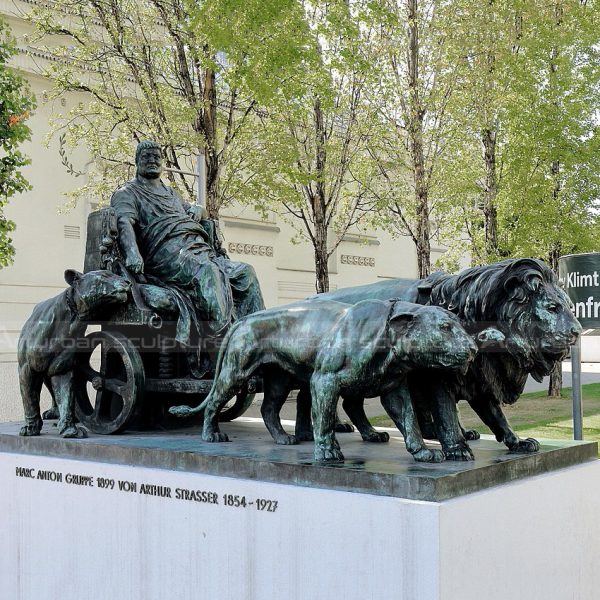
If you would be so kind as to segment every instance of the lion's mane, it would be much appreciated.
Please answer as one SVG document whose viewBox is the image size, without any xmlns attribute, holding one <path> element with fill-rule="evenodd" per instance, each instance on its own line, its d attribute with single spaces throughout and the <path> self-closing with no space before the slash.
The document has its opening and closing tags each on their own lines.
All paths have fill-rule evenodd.
<svg viewBox="0 0 600 600">
<path fill-rule="evenodd" d="M 464 324 L 475 325 L 479 324 L 482 329 L 494 322 L 511 322 L 519 318 L 529 298 L 536 290 L 540 281 L 557 287 L 557 278 L 548 266 L 541 261 L 534 259 L 514 259 L 499 262 L 491 265 L 469 268 L 456 275 L 434 274 L 427 281 L 431 281 L 430 303 L 445 308 L 458 315 Z"/>
<path fill-rule="evenodd" d="M 532 333 L 531 323 L 533 318 L 530 300 L 549 285 L 555 295 L 563 301 L 568 310 L 568 298 L 558 286 L 557 277 L 545 263 L 535 259 L 512 259 L 485 266 L 469 268 L 456 275 L 435 273 L 422 283 L 430 290 L 429 303 L 446 308 L 457 315 L 467 330 L 474 334 L 490 326 L 496 327 L 506 335 L 506 346 L 499 351 L 484 351 L 479 353 L 468 374 L 461 378 L 459 386 L 465 399 L 477 401 L 491 396 L 501 403 L 513 404 L 521 393 L 530 372 L 537 377 L 548 374 L 548 362 L 541 353 L 538 340 Z"/>
</svg>

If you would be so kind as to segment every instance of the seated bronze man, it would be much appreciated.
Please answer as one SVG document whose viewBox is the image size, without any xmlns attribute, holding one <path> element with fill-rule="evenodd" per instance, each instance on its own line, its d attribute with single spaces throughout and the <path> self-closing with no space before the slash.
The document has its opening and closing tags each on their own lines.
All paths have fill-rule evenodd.
<svg viewBox="0 0 600 600">
<path fill-rule="evenodd" d="M 154 141 L 142 141 L 136 149 L 136 176 L 113 193 L 110 204 L 116 212 L 120 243 L 125 265 L 130 272 L 144 275 L 150 282 L 167 287 L 177 295 L 180 312 L 177 340 L 187 345 L 192 345 L 193 335 L 190 321 L 203 331 L 215 336 L 221 336 L 234 320 L 264 308 L 264 302 L 254 269 L 248 264 L 229 260 L 207 226 L 210 222 L 202 221 L 196 207 L 184 202 L 180 195 L 161 181 L 163 159 L 160 146 Z"/>
</svg>

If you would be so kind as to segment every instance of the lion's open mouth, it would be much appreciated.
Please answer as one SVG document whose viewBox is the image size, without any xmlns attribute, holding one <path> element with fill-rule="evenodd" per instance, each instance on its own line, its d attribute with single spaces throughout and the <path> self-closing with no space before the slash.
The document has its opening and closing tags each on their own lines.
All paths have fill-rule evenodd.
<svg viewBox="0 0 600 600">
<path fill-rule="evenodd" d="M 458 353 L 451 355 L 440 353 L 433 353 L 428 356 L 428 358 L 426 366 L 436 368 L 458 370 L 464 374 L 468 369 L 475 354 L 467 353 L 462 354 Z"/>
<path fill-rule="evenodd" d="M 563 350 L 559 351 L 557 350 L 552 352 L 544 351 L 541 353 L 546 361 L 556 361 L 563 360 L 566 356 L 568 354 L 568 350 Z"/>
<path fill-rule="evenodd" d="M 551 352 L 547 351 L 542 352 L 536 357 L 534 366 L 530 371 L 531 376 L 540 383 L 544 377 L 550 375 L 556 363 L 562 361 L 568 353 L 568 350 L 563 350 L 561 351 L 555 350 Z"/>
</svg>

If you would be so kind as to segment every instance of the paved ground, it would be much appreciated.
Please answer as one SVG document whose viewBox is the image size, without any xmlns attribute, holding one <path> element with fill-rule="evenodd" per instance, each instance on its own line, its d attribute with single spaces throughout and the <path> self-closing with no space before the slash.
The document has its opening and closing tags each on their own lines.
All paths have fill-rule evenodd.
<svg viewBox="0 0 600 600">
<path fill-rule="evenodd" d="M 582 363 L 582 384 L 596 383 L 600 383 L 600 363 Z M 538 383 L 530 377 L 524 391 L 529 392 L 547 390 L 548 386 L 548 378 L 544 378 L 543 383 Z M 563 365 L 563 383 L 564 387 L 571 387 L 571 363 L 566 361 Z"/>
</svg>

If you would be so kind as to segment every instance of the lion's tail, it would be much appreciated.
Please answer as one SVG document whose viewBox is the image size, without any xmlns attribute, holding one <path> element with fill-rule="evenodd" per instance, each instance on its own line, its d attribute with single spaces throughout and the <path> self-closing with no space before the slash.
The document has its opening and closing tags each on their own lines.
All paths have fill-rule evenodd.
<svg viewBox="0 0 600 600">
<path fill-rule="evenodd" d="M 200 404 L 196 407 L 192 407 L 185 405 L 174 406 L 169 408 L 169 413 L 177 417 L 181 418 L 185 418 L 193 415 L 203 411 L 207 404 L 209 396 Z"/>
<path fill-rule="evenodd" d="M 185 418 L 202 412 L 206 407 L 211 397 L 215 383 L 218 379 L 226 350 L 233 331 L 238 327 L 236 322 L 228 331 L 224 339 L 218 356 L 213 383 L 211 390 L 207 396 L 201 404 L 195 407 L 191 407 L 186 405 L 173 406 L 169 408 L 169 413 L 180 418 Z"/>
</svg>

